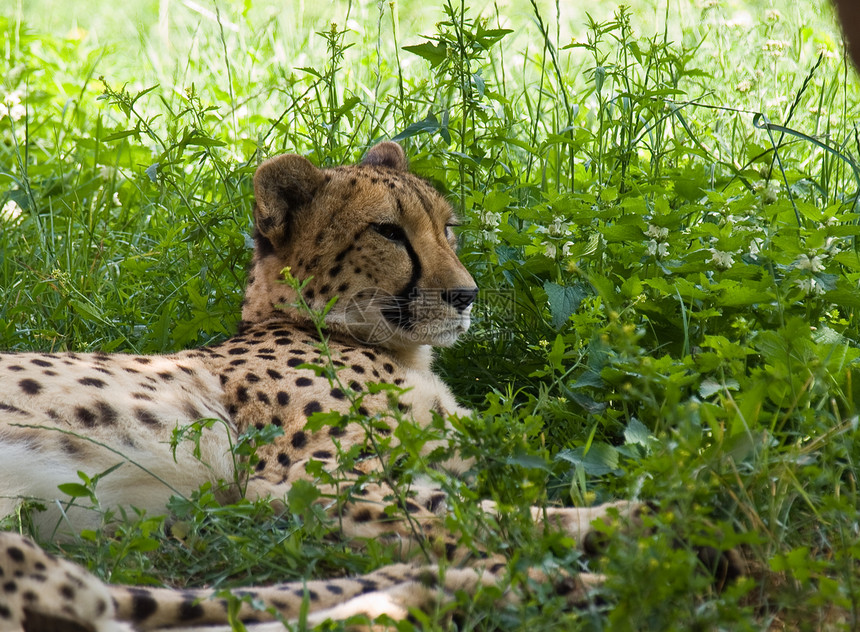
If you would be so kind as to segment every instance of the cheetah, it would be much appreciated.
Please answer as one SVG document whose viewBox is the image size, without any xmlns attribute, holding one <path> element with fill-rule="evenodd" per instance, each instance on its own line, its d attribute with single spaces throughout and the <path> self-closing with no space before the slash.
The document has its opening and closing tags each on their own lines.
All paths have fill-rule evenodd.
<svg viewBox="0 0 860 632">
<path fill-rule="evenodd" d="M 385 509 L 397 494 L 383 479 L 366 476 L 384 468 L 386 455 L 367 450 L 369 426 L 356 423 L 313 425 L 314 414 L 329 411 L 375 418 L 370 432 L 393 441 L 398 417 L 423 428 L 468 414 L 432 369 L 432 347 L 452 345 L 468 328 L 478 287 L 456 255 L 455 217 L 449 203 L 425 181 L 409 172 L 404 150 L 393 141 L 373 145 L 360 164 L 322 169 L 299 155 L 282 155 L 263 161 L 254 175 L 254 246 L 238 334 L 219 344 L 160 356 L 93 353 L 10 353 L 0 355 L 0 515 L 12 514 L 22 499 L 38 499 L 46 508 L 32 517 L 40 537 L 62 537 L 99 526 L 103 514 L 81 505 L 62 507 L 57 486 L 76 479 L 76 472 L 106 473 L 97 486 L 99 507 L 162 513 L 172 495 L 188 496 L 208 481 L 227 502 L 243 493 L 285 511 L 287 494 L 296 481 L 311 481 L 329 502 L 325 509 L 349 541 L 380 538 L 399 543 L 403 562 L 358 578 L 316 581 L 247 589 L 266 610 L 243 605 L 239 617 L 248 621 L 293 620 L 304 599 L 315 621 L 359 615 L 405 617 L 410 610 L 500 581 L 504 560 L 496 554 L 471 555 L 442 525 L 447 506 L 445 492 L 429 481 L 412 481 L 409 497 L 400 501 L 408 519 L 394 519 Z M 90 631 L 227 625 L 226 604 L 203 591 L 105 586 L 70 563 L 54 559 L 17 534 L 0 534 L 0 578 L 11 578 L 0 593 L 0 630 L 38 629 L 41 620 L 69 620 Z M 595 507 L 532 509 L 536 521 L 549 521 L 583 546 L 594 532 L 593 524 L 638 512 L 638 505 L 621 501 Z M 230 448 L 245 431 L 271 426 L 281 429 L 273 441 L 257 447 L 253 466 L 239 471 Z M 571 599 L 579 599 L 600 577 L 586 574 L 568 580 Z M 363 446 L 351 471 L 338 471 L 338 450 Z M 455 456 L 437 465 L 453 475 L 466 475 L 472 461 Z M 320 467 L 355 484 L 343 499 L 343 480 L 336 485 L 308 472 Z M 412 555 L 429 544 L 444 569 Z M 197 428 L 197 440 L 170 443 L 174 432 Z M 372 388 L 374 382 L 396 387 L 397 415 L 392 415 L 392 391 Z M 430 455 L 445 439 L 427 441 L 421 452 Z M 481 507 L 491 514 L 495 507 L 487 500 Z"/>
</svg>

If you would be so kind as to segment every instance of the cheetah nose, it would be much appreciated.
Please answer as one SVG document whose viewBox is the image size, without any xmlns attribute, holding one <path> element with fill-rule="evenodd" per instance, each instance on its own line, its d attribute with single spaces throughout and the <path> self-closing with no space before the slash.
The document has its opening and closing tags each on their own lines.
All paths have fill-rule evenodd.
<svg viewBox="0 0 860 632">
<path fill-rule="evenodd" d="M 473 303 L 477 296 L 478 292 L 478 288 L 456 288 L 447 290 L 442 293 L 444 300 L 454 307 L 458 312 L 462 312 Z"/>
</svg>

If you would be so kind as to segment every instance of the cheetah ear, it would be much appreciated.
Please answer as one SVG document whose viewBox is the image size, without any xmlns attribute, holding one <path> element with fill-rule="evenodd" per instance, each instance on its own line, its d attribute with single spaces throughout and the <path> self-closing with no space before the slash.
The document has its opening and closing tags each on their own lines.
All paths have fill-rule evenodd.
<svg viewBox="0 0 860 632">
<path fill-rule="evenodd" d="M 291 221 L 296 211 L 310 203 L 317 193 L 325 178 L 324 172 L 302 156 L 286 154 L 268 159 L 259 166 L 254 177 L 255 207 L 254 214 L 257 233 L 269 240 L 270 244 L 284 244 L 288 236 Z"/>
<path fill-rule="evenodd" d="M 400 145 L 391 141 L 384 141 L 370 148 L 362 161 L 361 165 L 380 166 L 402 171 L 406 171 L 408 167 L 407 159 L 404 151 Z"/>
</svg>

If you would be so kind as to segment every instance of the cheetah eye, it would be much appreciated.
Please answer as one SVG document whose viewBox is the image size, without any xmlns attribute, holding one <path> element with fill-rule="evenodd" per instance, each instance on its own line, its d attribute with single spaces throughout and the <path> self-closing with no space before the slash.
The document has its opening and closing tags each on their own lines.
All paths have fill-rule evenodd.
<svg viewBox="0 0 860 632">
<path fill-rule="evenodd" d="M 373 223 L 369 226 L 376 232 L 387 239 L 394 242 L 402 244 L 406 242 L 407 238 L 404 230 L 398 225 L 391 223 Z"/>
<path fill-rule="evenodd" d="M 450 223 L 445 225 L 445 236 L 450 242 L 455 236 L 453 228 L 459 224 Z"/>
</svg>

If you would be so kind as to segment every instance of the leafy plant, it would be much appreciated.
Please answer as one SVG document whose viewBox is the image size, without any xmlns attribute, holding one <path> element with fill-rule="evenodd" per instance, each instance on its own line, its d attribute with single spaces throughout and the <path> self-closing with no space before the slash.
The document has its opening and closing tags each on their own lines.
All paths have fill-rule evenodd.
<svg viewBox="0 0 860 632">
<path fill-rule="evenodd" d="M 440 477 L 453 501 L 446 525 L 468 542 L 480 539 L 510 556 L 510 580 L 525 597 L 517 606 L 495 607 L 496 591 L 458 604 L 460 629 L 763 629 L 854 629 L 858 620 L 857 431 L 860 260 L 857 253 L 857 83 L 828 10 L 809 2 L 740 9 L 716 2 L 622 8 L 529 2 L 479 11 L 464 2 L 307 7 L 296 13 L 256 0 L 212 12 L 168 2 L 161 24 L 150 33 L 122 7 L 100 5 L 74 22 L 92 31 L 66 34 L 69 7 L 41 13 L 29 4 L 0 19 L 4 62 L 0 125 L 0 348 L 164 352 L 224 339 L 236 325 L 251 234 L 251 174 L 260 159 L 280 151 L 304 152 L 320 164 L 351 162 L 380 137 L 404 142 L 415 170 L 449 195 L 460 216 L 461 256 L 482 289 L 468 337 L 439 354 L 438 370 L 477 414 L 454 422 L 459 450 L 478 459 L 472 487 Z M 219 505 L 212 487 L 171 503 L 169 518 L 126 515 L 118 531 L 87 533 L 62 551 L 114 581 L 226 586 L 365 570 L 391 561 L 390 551 L 373 542 L 361 556 L 340 544 L 316 507 L 318 490 L 311 484 L 294 487 L 287 516 L 277 516 L 264 501 Z M 615 498 L 638 498 L 655 504 L 644 535 L 615 535 L 601 559 L 585 560 L 555 534 L 535 531 L 526 505 L 548 502 L 582 505 Z M 380 424 L 398 425 L 400 446 L 371 441 L 366 448 L 395 456 L 381 476 L 403 501 L 411 475 L 435 475 L 409 446 L 441 431 L 414 428 L 395 406 L 388 416 L 367 417 L 355 392 L 349 416 L 320 413 L 311 424 L 360 423 L 371 439 Z M 533 565 L 607 572 L 600 601 L 572 612 L 554 595 L 525 581 L 521 569 Z M 698 550 L 742 549 L 750 565 L 748 577 L 715 592 Z M 98 493 L 98 471 L 65 486 L 79 504 Z M 255 444 L 272 439 L 265 430 L 241 437 L 236 462 L 250 464 Z M 500 521 L 487 520 L 474 507 L 479 494 L 504 508 Z M 429 614 L 423 627 L 445 626 L 447 611 Z M 6 524 L 27 529 L 29 505 Z M 338 455 L 345 468 L 360 456 L 351 448 Z"/>
</svg>

